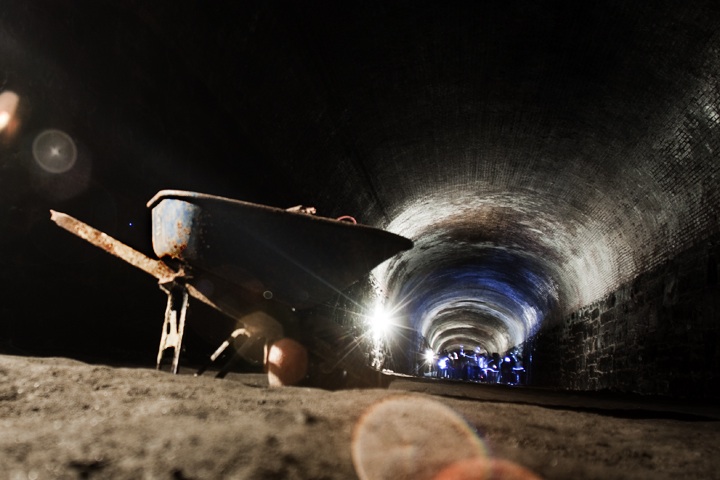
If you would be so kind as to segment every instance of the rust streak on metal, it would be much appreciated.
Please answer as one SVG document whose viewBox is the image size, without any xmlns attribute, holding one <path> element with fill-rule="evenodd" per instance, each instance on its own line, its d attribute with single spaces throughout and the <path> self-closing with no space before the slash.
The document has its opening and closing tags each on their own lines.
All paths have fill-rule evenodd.
<svg viewBox="0 0 720 480">
<path fill-rule="evenodd" d="M 180 274 L 161 261 L 150 258 L 138 251 L 124 244 L 118 240 L 66 214 L 51 210 L 51 220 L 55 222 L 60 227 L 136 267 L 157 278 L 162 282 L 167 281 L 171 281 Z"/>
<path fill-rule="evenodd" d="M 185 226 L 183 222 L 179 220 L 176 223 L 176 227 L 179 238 L 188 239 L 191 237 L 192 232 L 190 226 Z M 183 252 L 187 249 L 188 245 L 187 243 L 176 242 L 172 242 L 174 247 L 173 251 L 177 257 L 181 257 Z"/>
<path fill-rule="evenodd" d="M 153 259 L 134 249 L 124 244 L 118 240 L 104 233 L 65 213 L 50 210 L 52 220 L 60 227 L 140 269 L 158 279 L 159 284 L 165 284 L 173 282 L 179 277 L 185 277 L 184 271 L 175 271 L 162 261 Z M 216 309 L 222 309 L 192 285 L 187 283 L 186 287 L 190 295 L 196 299 Z"/>
</svg>

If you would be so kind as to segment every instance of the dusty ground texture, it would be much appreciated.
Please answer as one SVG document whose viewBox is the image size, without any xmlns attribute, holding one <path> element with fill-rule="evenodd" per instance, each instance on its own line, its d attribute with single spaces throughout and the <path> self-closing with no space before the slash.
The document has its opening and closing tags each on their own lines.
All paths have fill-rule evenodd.
<svg viewBox="0 0 720 480">
<path fill-rule="evenodd" d="M 628 409 L 575 405 L 565 408 L 549 401 L 532 402 L 533 394 L 511 401 L 501 401 L 509 390 L 485 388 L 486 394 L 473 395 L 465 386 L 453 392 L 453 387 L 402 380 L 387 389 L 328 391 L 309 388 L 267 388 L 259 375 L 238 375 L 221 381 L 210 376 L 173 375 L 148 369 L 115 368 L 56 358 L 0 357 L 0 476 L 12 479 L 98 478 L 121 479 L 357 479 L 351 454 L 354 429 L 367 410 L 385 399 L 406 395 L 411 406 L 414 398 L 433 399 L 446 405 L 462 416 L 479 436 L 490 456 L 512 460 L 545 479 L 707 479 L 720 478 L 720 422 L 708 411 L 695 415 L 659 410 L 638 411 L 628 416 Z M 442 430 L 437 419 L 418 416 L 418 423 Z M 438 395 L 433 389 L 450 393 L 451 397 Z M 407 415 L 417 414 L 410 408 Z"/>
</svg>

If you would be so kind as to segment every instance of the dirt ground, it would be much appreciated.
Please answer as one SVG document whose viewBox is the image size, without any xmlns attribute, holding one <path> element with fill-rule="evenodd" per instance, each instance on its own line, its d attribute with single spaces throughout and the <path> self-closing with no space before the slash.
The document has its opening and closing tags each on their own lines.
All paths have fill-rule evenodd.
<svg viewBox="0 0 720 480">
<path fill-rule="evenodd" d="M 448 459 L 482 450 L 487 457 L 509 459 L 545 479 L 720 479 L 720 409 L 632 404 L 516 389 L 399 379 L 385 389 L 329 391 L 302 387 L 268 388 L 263 376 L 256 374 L 234 375 L 222 380 L 207 376 L 177 375 L 144 368 L 122 368 L 87 364 L 63 358 L 35 358 L 0 355 L 0 478 L 19 479 L 345 479 L 358 478 L 357 451 L 364 449 L 378 462 L 396 462 L 399 455 L 425 473 L 411 478 L 433 478 L 438 464 L 427 463 L 430 457 Z M 395 402 L 394 417 L 378 423 L 368 436 L 369 413 L 386 402 Z M 383 442 L 366 441 L 385 434 L 397 436 L 398 451 L 377 452 Z M 449 427 L 445 411 L 463 418 L 468 428 L 465 434 Z"/>
</svg>

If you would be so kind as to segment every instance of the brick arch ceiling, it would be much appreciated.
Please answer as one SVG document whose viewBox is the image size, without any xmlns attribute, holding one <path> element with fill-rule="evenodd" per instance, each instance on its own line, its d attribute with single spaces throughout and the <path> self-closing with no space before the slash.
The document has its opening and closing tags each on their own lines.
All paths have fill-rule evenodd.
<svg viewBox="0 0 720 480">
<path fill-rule="evenodd" d="M 712 0 L 638 5 L 634 2 L 467 2 L 450 6 L 439 2 L 230 2 L 159 4 L 155 2 L 90 2 L 93 13 L 54 11 L 73 19 L 70 35 L 78 51 L 98 55 L 83 35 L 112 35 L 113 64 L 128 69 L 134 94 L 163 112 L 160 121 L 188 132 L 188 108 L 203 118 L 223 118 L 223 128 L 196 132 L 195 144 L 216 143 L 218 152 L 185 162 L 223 177 L 233 161 L 252 174 L 253 183 L 267 185 L 265 197 L 246 198 L 242 175 L 218 184 L 214 192 L 267 203 L 312 202 L 323 215 L 353 214 L 362 221 L 412 238 L 417 246 L 374 272 L 391 307 L 435 349 L 472 346 L 501 350 L 522 341 L 545 322 L 551 322 L 603 296 L 688 247 L 719 233 L 720 189 L 720 11 Z M 104 34 L 87 26 L 109 13 L 118 21 Z M 185 87 L 164 88 L 186 82 Z"/>
<path fill-rule="evenodd" d="M 461 345 L 502 350 L 523 341 L 539 327 L 601 297 L 687 247 L 718 231 L 720 148 L 719 123 L 720 23 L 717 9 L 708 2 L 691 9 L 643 8 L 612 1 L 592 7 L 525 2 L 520 5 L 448 8 L 437 4 L 368 8 L 336 14 L 338 21 L 299 26 L 294 30 L 311 56 L 312 79 L 320 81 L 323 115 L 328 115 L 326 158 L 336 159 L 338 171 L 353 172 L 365 193 L 357 208 L 370 214 L 376 223 L 413 239 L 417 246 L 377 271 L 390 305 L 437 350 Z"/>
</svg>

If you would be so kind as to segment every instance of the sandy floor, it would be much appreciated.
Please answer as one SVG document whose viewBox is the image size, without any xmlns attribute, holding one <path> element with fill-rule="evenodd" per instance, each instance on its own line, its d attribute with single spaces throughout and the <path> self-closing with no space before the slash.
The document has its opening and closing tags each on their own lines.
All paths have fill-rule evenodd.
<svg viewBox="0 0 720 480">
<path fill-rule="evenodd" d="M 0 477 L 14 479 L 94 478 L 127 479 L 358 479 L 355 438 L 366 438 L 368 412 L 400 396 L 407 407 L 400 415 L 413 433 L 407 436 L 392 429 L 400 423 L 388 418 L 387 433 L 398 436 L 404 460 L 426 469 L 425 478 L 433 478 L 437 465 L 423 464 L 425 458 L 465 456 L 469 442 L 480 447 L 489 457 L 510 459 L 545 479 L 576 479 L 707 479 L 720 478 L 720 427 L 718 410 L 699 409 L 599 402 L 591 397 L 564 396 L 512 389 L 398 380 L 386 389 L 328 391 L 310 388 L 268 388 L 261 375 L 237 375 L 221 380 L 209 376 L 173 375 L 152 370 L 90 365 L 66 359 L 0 356 L 0 473 Z M 448 427 L 442 413 L 422 407 L 428 403 L 444 405 L 467 421 L 474 442 Z M 376 461 L 397 461 L 398 451 L 374 452 Z"/>
</svg>

